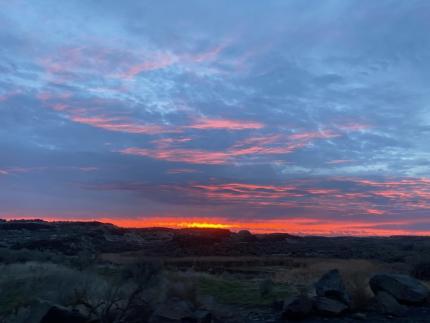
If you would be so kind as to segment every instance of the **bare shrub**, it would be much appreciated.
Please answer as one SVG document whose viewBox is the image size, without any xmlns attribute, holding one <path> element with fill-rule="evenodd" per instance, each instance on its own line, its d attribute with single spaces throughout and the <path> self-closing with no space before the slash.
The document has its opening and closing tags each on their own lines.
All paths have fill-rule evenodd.
<svg viewBox="0 0 430 323">
<path fill-rule="evenodd" d="M 0 266 L 0 317 L 7 317 L 15 314 L 22 308 L 30 305 L 35 302 L 42 301 L 63 305 L 68 305 L 70 301 L 73 297 L 75 288 L 89 283 L 94 292 L 106 285 L 103 280 L 96 276 L 88 273 L 84 274 L 78 272 L 67 267 L 50 263 L 45 263 L 27 262 Z"/>
<path fill-rule="evenodd" d="M 102 276 L 95 271 L 89 270 L 79 270 L 56 264 L 30 262 L 32 263 L 6 265 L 0 266 L 0 323 L 2 318 L 8 322 L 12 322 L 11 317 L 17 314 L 22 309 L 40 301 L 76 308 L 91 318 L 98 319 L 101 323 L 132 322 L 131 316 L 142 319 L 150 313 L 150 308 L 144 296 L 150 280 L 152 280 L 157 271 L 146 266 L 142 266 L 134 271 L 134 275 L 126 280 L 120 275 L 115 275 L 108 277 Z"/>
</svg>

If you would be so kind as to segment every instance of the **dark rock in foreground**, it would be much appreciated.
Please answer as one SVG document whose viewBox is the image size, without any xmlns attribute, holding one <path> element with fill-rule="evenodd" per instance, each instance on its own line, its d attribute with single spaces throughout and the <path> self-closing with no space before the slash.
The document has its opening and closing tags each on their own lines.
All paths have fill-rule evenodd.
<svg viewBox="0 0 430 323">
<path fill-rule="evenodd" d="M 349 307 L 351 303 L 351 298 L 347 292 L 339 272 L 336 268 L 323 275 L 319 281 L 315 285 L 316 292 L 318 296 L 328 298 L 339 301 Z"/>
<path fill-rule="evenodd" d="M 428 298 L 430 294 L 429 288 L 419 281 L 409 276 L 397 274 L 377 274 L 370 279 L 369 283 L 372 290 L 376 295 L 380 292 L 385 292 L 393 296 L 399 303 L 408 304 L 419 304 L 425 302 Z"/>
<path fill-rule="evenodd" d="M 373 301 L 371 308 L 377 312 L 383 314 L 385 314 L 397 316 L 403 316 L 406 312 L 407 308 L 404 306 L 398 303 L 396 299 L 392 296 L 385 292 L 382 291 L 378 292 Z"/>
</svg>

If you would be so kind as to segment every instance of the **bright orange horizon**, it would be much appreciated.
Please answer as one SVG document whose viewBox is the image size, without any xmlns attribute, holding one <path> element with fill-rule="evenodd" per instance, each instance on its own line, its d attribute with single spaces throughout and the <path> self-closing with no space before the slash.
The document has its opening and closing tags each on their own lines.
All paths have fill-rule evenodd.
<svg viewBox="0 0 430 323">
<path fill-rule="evenodd" d="M 157 1 L 148 9 L 144 1 L 109 1 L 101 8 L 95 1 L 42 1 L 1 1 L 0 79 L 0 217 L 39 217 L 69 220 L 99 220 L 125 227 L 224 228 L 236 231 L 245 229 L 256 233 L 283 232 L 299 235 L 355 236 L 430 235 L 430 187 L 429 146 L 430 118 L 428 82 L 430 39 L 422 31 L 430 28 L 429 9 L 418 1 L 405 1 L 393 11 L 391 1 L 311 1 L 304 11 L 302 1 Z M 99 16 L 103 9 L 103 19 L 86 19 Z M 379 26 L 368 33 L 369 26 Z"/>
<path fill-rule="evenodd" d="M 274 219 L 270 219 L 265 221 L 257 220 L 245 222 L 234 221 L 229 219 L 223 218 L 191 217 L 193 218 L 179 217 L 159 217 L 137 218 L 127 218 L 123 219 L 102 217 L 98 218 L 66 218 L 19 216 L 14 217 L 6 217 L 5 220 L 19 220 L 40 219 L 51 222 L 60 221 L 82 221 L 86 222 L 95 221 L 112 224 L 124 228 L 140 228 L 163 227 L 177 229 L 192 228 L 227 229 L 233 231 L 248 230 L 255 234 L 274 233 L 286 233 L 298 235 L 348 236 L 386 236 L 399 235 L 430 236 L 430 231 L 411 231 L 403 229 L 401 226 L 411 222 L 401 221 L 394 221 L 378 223 L 399 228 L 388 230 L 389 229 L 378 228 L 378 224 L 368 221 L 347 222 L 306 218 Z"/>
</svg>

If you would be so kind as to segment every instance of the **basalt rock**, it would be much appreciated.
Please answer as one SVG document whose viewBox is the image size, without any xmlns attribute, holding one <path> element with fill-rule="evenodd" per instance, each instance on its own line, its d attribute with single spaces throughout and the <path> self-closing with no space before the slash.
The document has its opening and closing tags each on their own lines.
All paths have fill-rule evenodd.
<svg viewBox="0 0 430 323">
<path fill-rule="evenodd" d="M 317 296 L 331 299 L 336 300 L 344 304 L 349 307 L 351 303 L 351 298 L 346 289 L 343 282 L 339 272 L 337 269 L 335 269 L 328 272 L 321 277 L 319 281 L 315 284 L 315 288 Z"/>
<path fill-rule="evenodd" d="M 383 314 L 393 315 L 396 316 L 400 316 L 404 315 L 406 311 L 406 307 L 403 305 L 399 304 L 395 298 L 386 292 L 382 291 L 378 292 L 373 301 L 371 308 L 377 312 Z"/>
<path fill-rule="evenodd" d="M 369 283 L 371 288 L 374 293 L 385 292 L 394 297 L 399 303 L 408 304 L 419 304 L 425 302 L 428 298 L 430 294 L 429 288 L 416 279 L 406 275 L 394 274 L 377 274 L 371 278 Z"/>
</svg>

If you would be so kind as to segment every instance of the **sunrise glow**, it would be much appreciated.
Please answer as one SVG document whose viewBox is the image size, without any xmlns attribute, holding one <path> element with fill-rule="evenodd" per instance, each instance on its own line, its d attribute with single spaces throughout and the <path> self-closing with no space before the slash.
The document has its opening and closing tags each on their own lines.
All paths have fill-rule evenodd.
<svg viewBox="0 0 430 323">
<path fill-rule="evenodd" d="M 52 222 L 61 221 L 96 221 L 113 224 L 120 227 L 127 228 L 152 228 L 159 227 L 177 229 L 191 228 L 202 229 L 225 229 L 235 232 L 242 230 L 248 230 L 255 234 L 276 233 L 289 233 L 299 235 L 347 236 L 379 236 L 408 235 L 409 231 L 401 227 L 409 223 L 414 223 L 414 220 L 402 220 L 386 222 L 382 221 L 375 223 L 372 221 L 363 221 L 357 220 L 352 222 L 344 221 L 321 220 L 317 218 L 307 218 L 297 217 L 286 220 L 282 219 L 258 220 L 253 220 L 245 222 L 232 221 L 226 218 L 213 218 L 161 217 L 129 218 L 109 218 L 103 217 L 91 218 L 87 218 L 70 217 L 66 219 L 50 217 L 41 217 L 41 219 Z M 20 219 L 32 220 L 36 217 L 26 216 L 15 216 L 4 217 L 10 220 L 19 218 Z M 430 235 L 430 230 L 416 230 L 416 235 Z M 386 229 L 383 227 L 389 227 L 392 229 Z"/>
<path fill-rule="evenodd" d="M 423 32 L 428 25 L 427 6 L 407 1 L 395 7 L 382 0 L 364 4 L 346 1 L 323 1 L 305 5 L 300 1 L 178 1 L 145 5 L 138 1 L 101 1 L 21 1 L 2 1 L 0 20 L 0 124 L 0 218 L 91 219 L 129 227 L 164 226 L 174 228 L 219 228 L 260 232 L 288 232 L 300 234 L 353 235 L 428 234 L 430 230 L 430 152 L 427 140 L 430 122 L 427 70 L 430 42 Z"/>
</svg>

